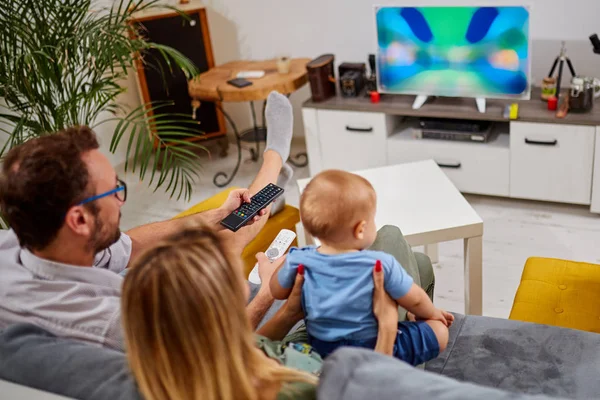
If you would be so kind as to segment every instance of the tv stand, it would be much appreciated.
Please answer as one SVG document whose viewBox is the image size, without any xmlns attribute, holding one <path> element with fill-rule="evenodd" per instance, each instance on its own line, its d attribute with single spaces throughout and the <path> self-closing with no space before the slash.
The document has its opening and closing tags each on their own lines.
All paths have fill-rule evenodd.
<svg viewBox="0 0 600 400">
<path fill-rule="evenodd" d="M 334 97 L 321 102 L 306 101 L 303 106 L 303 115 L 310 173 L 314 175 L 325 169 L 339 169 L 352 171 L 429 159 L 434 159 L 461 192 L 505 197 L 588 205 L 592 212 L 600 213 L 600 105 L 588 113 L 570 113 L 564 118 L 555 118 L 555 112 L 547 110 L 547 104 L 540 100 L 541 90 L 534 88 L 530 100 L 475 99 L 479 110 L 474 107 L 474 99 L 441 97 L 419 109 L 415 109 L 415 96 L 382 95 L 378 103 L 372 103 L 368 97 Z M 422 139 L 420 118 L 450 119 L 494 122 L 491 136 L 487 142 L 466 142 L 447 140 Z M 519 105 L 518 120 L 504 118 L 504 109 L 513 102 Z"/>
<path fill-rule="evenodd" d="M 420 109 L 425 103 L 429 97 L 430 96 L 424 95 L 417 95 L 412 106 L 412 109 L 415 110 Z M 485 113 L 486 111 L 486 99 L 484 98 L 475 98 L 476 103 L 478 111 L 481 113 Z"/>
</svg>

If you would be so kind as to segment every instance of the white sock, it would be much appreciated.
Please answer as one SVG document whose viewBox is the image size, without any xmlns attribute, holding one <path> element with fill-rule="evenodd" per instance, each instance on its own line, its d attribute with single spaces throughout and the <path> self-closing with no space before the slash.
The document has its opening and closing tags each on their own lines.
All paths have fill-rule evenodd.
<svg viewBox="0 0 600 400">
<path fill-rule="evenodd" d="M 289 157 L 292 134 L 293 134 L 293 113 L 292 106 L 287 97 L 274 91 L 268 95 L 265 113 L 267 124 L 267 132 L 266 147 L 265 151 L 270 150 L 276 151 L 281 157 L 285 168 L 285 163 Z"/>
<path fill-rule="evenodd" d="M 284 163 L 281 170 L 276 183 L 278 186 L 284 188 L 288 184 L 292 177 L 294 172 L 292 168 L 288 163 Z M 271 208 L 270 215 L 274 215 L 284 209 L 285 203 L 285 194 L 283 194 L 274 202 Z"/>
</svg>

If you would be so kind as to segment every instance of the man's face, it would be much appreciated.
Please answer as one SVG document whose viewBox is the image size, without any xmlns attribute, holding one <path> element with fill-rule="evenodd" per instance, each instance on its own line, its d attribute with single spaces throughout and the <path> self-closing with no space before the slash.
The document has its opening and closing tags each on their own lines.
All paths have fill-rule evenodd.
<svg viewBox="0 0 600 400">
<path fill-rule="evenodd" d="M 118 199 L 116 195 L 112 194 L 93 201 L 89 205 L 89 209 L 94 213 L 92 232 L 88 244 L 92 250 L 97 253 L 107 248 L 119 239 L 121 233 L 119 228 L 121 215 L 120 208 L 124 203 Z M 88 152 L 82 157 L 88 168 L 89 182 L 93 195 L 101 194 L 109 191 L 113 189 L 117 186 L 117 176 L 114 169 L 106 157 L 99 150 L 93 150 Z"/>
</svg>

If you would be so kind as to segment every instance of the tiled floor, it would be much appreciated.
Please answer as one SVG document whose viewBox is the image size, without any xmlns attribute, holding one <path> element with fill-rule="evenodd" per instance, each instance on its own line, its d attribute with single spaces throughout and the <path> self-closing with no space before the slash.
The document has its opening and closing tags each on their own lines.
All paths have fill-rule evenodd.
<svg viewBox="0 0 600 400">
<path fill-rule="evenodd" d="M 526 257 L 537 256 L 564 258 L 600 263 L 600 216 L 590 213 L 587 207 L 468 195 L 466 197 L 484 221 L 483 275 L 484 315 L 506 318 L 509 313 Z M 220 191 L 211 181 L 217 171 L 232 171 L 237 154 L 232 145 L 229 156 L 222 159 L 217 157 L 203 162 L 202 181 L 197 184 L 191 202 L 172 199 L 161 191 L 155 193 L 130 173 L 125 177 L 129 187 L 129 199 L 123 208 L 122 229 L 128 229 L 141 224 L 167 219 Z M 436 280 L 436 304 L 451 311 L 463 312 L 463 245 L 461 240 L 439 244 L 439 263 L 435 264 Z M 238 174 L 231 185 L 246 187 L 256 174 L 259 164 L 249 161 L 249 153 L 245 150 L 243 163 Z M 294 180 L 285 188 L 287 203 L 297 206 L 299 196 Z M 308 177 L 308 168 L 295 168 L 295 178 Z M 303 151 L 305 146 L 300 142 L 293 145 L 292 154 Z"/>
</svg>

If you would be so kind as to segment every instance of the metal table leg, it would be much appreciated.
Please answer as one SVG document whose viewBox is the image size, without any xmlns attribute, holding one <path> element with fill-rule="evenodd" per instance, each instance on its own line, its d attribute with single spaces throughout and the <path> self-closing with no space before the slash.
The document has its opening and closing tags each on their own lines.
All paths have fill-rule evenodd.
<svg viewBox="0 0 600 400">
<path fill-rule="evenodd" d="M 242 155 L 242 150 L 240 136 L 236 126 L 233 120 L 230 116 L 222 107 L 222 106 L 215 103 L 216 105 L 231 125 L 235 136 L 238 149 L 238 156 L 236 165 L 233 171 L 229 177 L 225 172 L 217 172 L 213 179 L 213 183 L 218 187 L 224 187 L 230 184 L 233 179 L 237 173 L 241 163 Z M 222 177 L 226 179 L 224 182 L 220 183 L 217 181 Z"/>
</svg>

